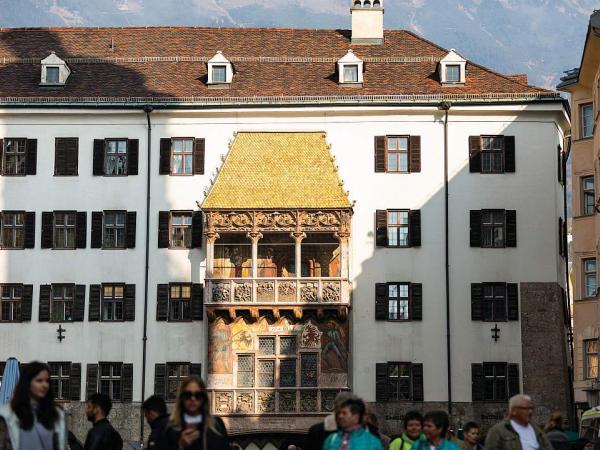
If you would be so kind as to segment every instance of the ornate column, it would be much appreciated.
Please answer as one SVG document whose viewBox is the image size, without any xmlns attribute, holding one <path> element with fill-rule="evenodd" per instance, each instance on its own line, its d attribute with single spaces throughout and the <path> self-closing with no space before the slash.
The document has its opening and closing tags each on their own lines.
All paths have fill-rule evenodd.
<svg viewBox="0 0 600 450">
<path fill-rule="evenodd" d="M 305 233 L 300 231 L 290 233 L 290 235 L 295 241 L 295 267 L 296 277 L 299 278 L 301 277 L 301 241 L 307 237 Z"/>
<path fill-rule="evenodd" d="M 221 236 L 216 232 L 212 231 L 212 232 L 206 232 L 206 274 L 205 278 L 209 279 L 213 277 L 214 265 L 214 247 L 215 241 Z"/>
<path fill-rule="evenodd" d="M 340 231 L 335 233 L 335 235 L 338 239 L 340 243 L 340 274 L 343 279 L 349 279 L 349 241 L 350 233 L 346 231 Z"/>
<path fill-rule="evenodd" d="M 252 231 L 248 232 L 246 236 L 251 240 L 252 244 L 252 278 L 255 279 L 257 278 L 258 268 L 258 241 L 264 236 L 258 231 Z"/>
</svg>

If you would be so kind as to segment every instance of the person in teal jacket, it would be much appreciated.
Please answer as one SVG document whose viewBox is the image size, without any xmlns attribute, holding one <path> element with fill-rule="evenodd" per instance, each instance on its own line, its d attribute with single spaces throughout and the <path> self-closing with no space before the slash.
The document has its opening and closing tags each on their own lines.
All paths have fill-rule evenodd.
<svg viewBox="0 0 600 450">
<path fill-rule="evenodd" d="M 336 417 L 339 430 L 328 436 L 323 446 L 323 450 L 383 450 L 380 440 L 366 429 L 363 424 L 366 408 L 365 404 L 362 399 L 353 396 L 342 403 L 336 413 Z"/>
<path fill-rule="evenodd" d="M 432 411 L 424 415 L 423 437 L 414 442 L 411 450 L 460 450 L 460 447 L 452 441 L 445 439 L 449 426 L 449 416 L 443 411 Z"/>
</svg>

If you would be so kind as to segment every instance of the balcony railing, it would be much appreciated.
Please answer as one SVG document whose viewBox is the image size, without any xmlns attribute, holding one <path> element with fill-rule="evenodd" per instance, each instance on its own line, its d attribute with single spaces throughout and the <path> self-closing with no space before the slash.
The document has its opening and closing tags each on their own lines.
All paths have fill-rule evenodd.
<svg viewBox="0 0 600 450">
<path fill-rule="evenodd" d="M 236 278 L 234 279 L 211 279 L 206 281 L 207 292 L 205 298 L 205 303 L 214 305 L 233 304 L 339 304 L 349 304 L 350 288 L 349 281 L 339 278 L 296 278 L 258 279 Z"/>
<path fill-rule="evenodd" d="M 240 414 L 244 415 L 261 414 L 320 414 L 329 413 L 334 410 L 334 401 L 337 394 L 344 389 L 334 388 L 327 389 L 305 388 L 287 389 L 264 388 L 260 389 L 240 389 L 224 390 L 216 389 L 211 391 L 211 402 L 212 412 L 217 415 L 235 415 Z"/>
</svg>

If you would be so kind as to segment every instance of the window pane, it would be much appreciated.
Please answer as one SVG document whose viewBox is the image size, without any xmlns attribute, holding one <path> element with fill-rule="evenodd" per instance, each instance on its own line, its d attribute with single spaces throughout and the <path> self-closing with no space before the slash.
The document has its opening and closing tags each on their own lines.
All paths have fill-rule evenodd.
<svg viewBox="0 0 600 450">
<path fill-rule="evenodd" d="M 356 65 L 344 65 L 344 82 L 358 82 L 358 66 Z"/>
<path fill-rule="evenodd" d="M 59 68 L 57 67 L 47 67 L 46 70 L 46 82 L 48 83 L 55 84 L 59 83 Z"/>
<path fill-rule="evenodd" d="M 279 387 L 296 387 L 296 359 L 285 359 L 280 361 L 280 376 Z"/>
<path fill-rule="evenodd" d="M 398 139 L 393 137 L 391 137 L 387 139 L 388 150 L 397 150 L 398 148 Z"/>
<path fill-rule="evenodd" d="M 406 152 L 401 152 L 403 153 L 399 153 L 399 163 L 400 171 L 403 172 L 407 172 L 408 170 L 408 153 Z"/>
<path fill-rule="evenodd" d="M 280 340 L 280 354 L 283 355 L 292 355 L 296 354 L 296 338 L 294 337 L 281 337 Z"/>
<path fill-rule="evenodd" d="M 275 354 L 275 338 L 273 337 L 259 337 L 259 353 L 262 355 L 271 355 Z"/>
<path fill-rule="evenodd" d="M 398 153 L 392 152 L 388 152 L 388 165 L 387 169 L 392 172 L 396 172 L 399 170 L 398 167 Z"/>
<path fill-rule="evenodd" d="M 582 105 L 581 110 L 582 136 L 583 137 L 591 137 L 593 132 L 593 104 Z"/>
<path fill-rule="evenodd" d="M 212 68 L 213 82 L 218 83 L 225 83 L 226 81 L 226 67 L 224 66 L 213 66 Z"/>
<path fill-rule="evenodd" d="M 446 81 L 451 82 L 459 82 L 460 80 L 460 66 L 458 65 L 447 65 L 446 68 Z"/>
</svg>

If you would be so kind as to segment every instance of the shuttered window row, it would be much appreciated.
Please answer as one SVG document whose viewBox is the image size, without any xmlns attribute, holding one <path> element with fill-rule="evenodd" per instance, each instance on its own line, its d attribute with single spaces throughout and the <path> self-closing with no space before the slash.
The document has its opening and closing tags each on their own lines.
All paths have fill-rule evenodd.
<svg viewBox="0 0 600 450">
<path fill-rule="evenodd" d="M 421 247 L 421 210 L 404 210 L 400 209 L 396 210 L 391 209 L 389 210 L 376 210 L 376 246 L 381 247 Z"/>
<path fill-rule="evenodd" d="M 158 219 L 158 248 L 185 249 L 198 248 L 202 247 L 203 235 L 203 219 L 201 211 L 160 211 Z"/>
<path fill-rule="evenodd" d="M 160 138 L 160 150 L 159 175 L 199 175 L 204 174 L 205 156 L 205 138 L 200 138 L 171 137 L 173 138 Z"/>
<path fill-rule="evenodd" d="M 416 173 L 421 172 L 421 136 L 397 135 L 391 135 L 389 136 L 375 136 L 374 143 L 375 153 L 375 172 L 399 173 Z"/>
<path fill-rule="evenodd" d="M 156 321 L 163 321 L 178 322 L 187 321 L 203 320 L 203 288 L 202 284 L 194 283 L 171 283 L 169 284 L 159 284 L 157 287 L 157 300 Z"/>
<path fill-rule="evenodd" d="M 375 286 L 375 320 L 404 321 L 419 321 L 423 320 L 423 289 L 421 283 L 396 282 L 390 282 L 386 283 L 377 283 Z"/>
</svg>

